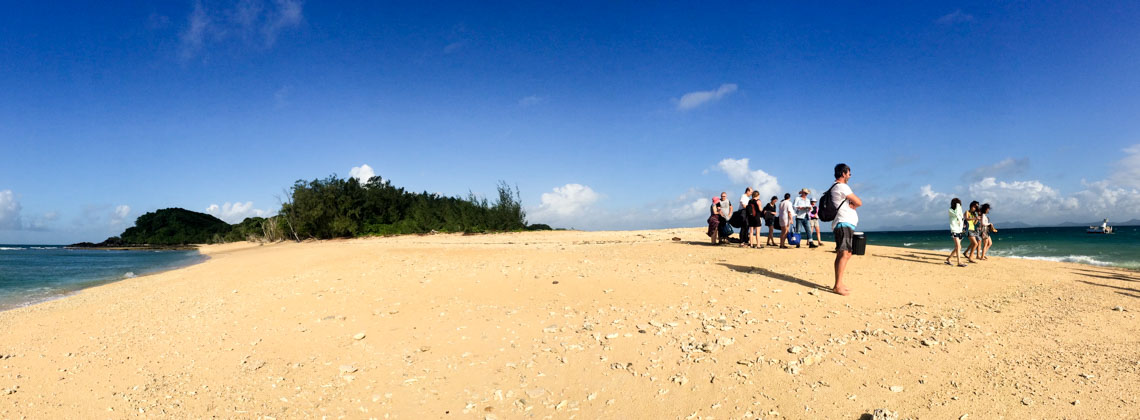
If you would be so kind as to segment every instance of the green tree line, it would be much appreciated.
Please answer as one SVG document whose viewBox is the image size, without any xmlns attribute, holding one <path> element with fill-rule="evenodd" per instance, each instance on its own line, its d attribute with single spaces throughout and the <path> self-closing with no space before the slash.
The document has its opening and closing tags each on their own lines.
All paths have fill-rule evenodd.
<svg viewBox="0 0 1140 420">
<path fill-rule="evenodd" d="M 269 218 L 253 217 L 231 225 L 213 216 L 178 208 L 163 209 L 141 215 L 120 237 L 112 237 L 100 244 L 75 244 L 83 246 L 173 245 L 228 242 L 248 240 L 268 241 L 342 238 L 372 235 L 416 234 L 433 232 L 452 232 L 475 233 L 528 230 L 550 230 L 549 226 L 541 224 L 528 226 L 517 188 L 512 189 L 504 181 L 497 184 L 497 197 L 493 202 L 470 193 L 464 198 L 410 192 L 376 176 L 362 183 L 355 178 L 342 179 L 334 175 L 323 179 L 299 180 L 287 191 L 288 196 L 277 215 Z"/>
</svg>

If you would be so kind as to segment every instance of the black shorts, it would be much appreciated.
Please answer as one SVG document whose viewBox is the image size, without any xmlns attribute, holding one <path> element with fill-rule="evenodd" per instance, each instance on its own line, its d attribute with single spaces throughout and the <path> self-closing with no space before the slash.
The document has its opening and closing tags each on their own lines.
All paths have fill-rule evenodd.
<svg viewBox="0 0 1140 420">
<path fill-rule="evenodd" d="M 854 233 L 852 228 L 846 227 L 838 227 L 833 230 L 834 237 L 836 244 L 836 252 L 844 251 L 853 252 L 853 239 Z"/>
</svg>

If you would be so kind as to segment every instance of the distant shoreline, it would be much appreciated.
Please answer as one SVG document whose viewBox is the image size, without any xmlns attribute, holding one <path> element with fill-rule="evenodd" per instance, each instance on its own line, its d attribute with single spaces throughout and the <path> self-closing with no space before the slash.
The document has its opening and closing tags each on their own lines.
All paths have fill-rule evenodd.
<svg viewBox="0 0 1140 420">
<path fill-rule="evenodd" d="M 66 249 L 99 250 L 118 251 L 143 251 L 166 250 L 177 250 L 181 251 L 190 250 L 197 250 L 200 245 L 154 245 L 132 246 L 100 246 L 96 244 L 89 245 L 71 244 L 62 247 Z"/>
</svg>

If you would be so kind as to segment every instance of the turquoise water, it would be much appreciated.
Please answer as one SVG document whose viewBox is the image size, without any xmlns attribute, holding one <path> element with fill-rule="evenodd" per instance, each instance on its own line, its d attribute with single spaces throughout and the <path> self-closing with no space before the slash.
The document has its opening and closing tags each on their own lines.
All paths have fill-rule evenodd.
<svg viewBox="0 0 1140 420">
<path fill-rule="evenodd" d="M 66 249 L 60 246 L 0 245 L 0 311 L 41 302 L 69 294 L 81 289 L 136 276 L 182 267 L 204 261 L 206 257 L 195 251 L 134 251 L 78 250 Z"/>
<path fill-rule="evenodd" d="M 988 254 L 997 256 L 1080 263 L 1099 266 L 1111 266 L 1140 270 L 1140 226 L 1115 227 L 1116 232 L 1112 234 L 1087 234 L 1084 227 L 1064 227 L 1001 229 L 990 236 L 995 240 Z M 953 246 L 948 230 L 941 231 L 875 232 L 867 232 L 868 244 L 950 252 Z M 961 241 L 964 250 L 970 244 L 967 238 Z"/>
</svg>

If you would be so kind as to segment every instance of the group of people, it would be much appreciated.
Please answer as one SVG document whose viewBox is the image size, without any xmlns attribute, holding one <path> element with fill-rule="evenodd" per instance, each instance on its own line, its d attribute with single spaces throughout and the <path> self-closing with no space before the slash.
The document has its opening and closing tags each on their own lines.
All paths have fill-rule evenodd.
<svg viewBox="0 0 1140 420">
<path fill-rule="evenodd" d="M 822 245 L 820 229 L 820 207 L 816 200 L 810 198 L 811 191 L 806 188 L 799 190 L 798 197 L 793 200 L 790 193 L 785 193 L 783 201 L 779 201 L 777 196 L 772 196 L 766 205 L 761 206 L 760 193 L 748 187 L 740 198 L 740 206 L 735 211 L 726 191 L 713 198 L 708 221 L 708 234 L 713 245 L 727 243 L 733 232 L 732 226 L 740 227 L 740 247 L 763 248 L 759 245 L 761 226 L 768 225 L 767 246 L 776 246 L 773 235 L 776 229 L 781 230 L 779 248 L 788 248 L 787 243 L 793 242 L 790 235 L 794 232 L 806 235 L 811 249 Z M 854 229 L 858 222 L 858 216 L 855 209 L 862 205 L 861 199 L 855 195 L 848 184 L 851 174 L 849 165 L 840 163 L 834 167 L 835 182 L 820 200 L 830 200 L 834 214 L 831 221 L 836 244 L 835 283 L 832 290 L 838 294 L 846 296 L 851 292 L 843 282 L 843 273 L 853 251 Z"/>
<path fill-rule="evenodd" d="M 811 191 L 805 188 L 799 191 L 799 196 L 793 200 L 790 193 L 785 193 L 783 202 L 773 195 L 767 204 L 762 204 L 759 192 L 747 187 L 744 194 L 739 198 L 740 206 L 736 211 L 728 198 L 727 192 L 722 192 L 719 197 L 713 197 L 710 211 L 708 235 L 714 245 L 728 243 L 733 232 L 733 226 L 740 228 L 740 247 L 763 248 L 759 243 L 763 226 L 768 226 L 766 246 L 777 246 L 774 237 L 774 230 L 781 230 L 779 248 L 788 248 L 787 244 L 793 242 L 790 234 L 795 233 L 805 236 L 810 248 L 816 248 L 822 244 L 818 213 L 817 201 L 809 198 Z M 801 246 L 796 241 L 796 248 Z"/>
<path fill-rule="evenodd" d="M 949 260 L 954 257 L 959 268 L 968 266 L 960 261 L 963 256 L 971 263 L 975 263 L 979 260 L 986 260 L 988 251 L 992 244 L 990 234 L 998 231 L 990 221 L 988 214 L 991 208 L 989 203 L 981 204 L 977 201 L 971 201 L 968 211 L 963 212 L 961 199 L 954 197 L 950 203 L 949 215 L 951 235 L 954 243 L 954 248 L 945 260 L 945 264 L 953 265 Z M 961 240 L 963 236 L 969 237 L 970 244 L 965 252 L 961 252 Z"/>
</svg>

